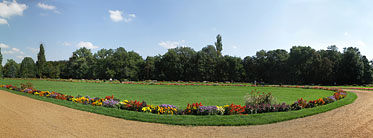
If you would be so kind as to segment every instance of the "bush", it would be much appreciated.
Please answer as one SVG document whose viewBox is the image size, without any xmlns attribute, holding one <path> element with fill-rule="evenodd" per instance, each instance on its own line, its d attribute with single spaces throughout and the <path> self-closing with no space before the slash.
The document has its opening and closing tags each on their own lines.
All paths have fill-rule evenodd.
<svg viewBox="0 0 373 138">
<path fill-rule="evenodd" d="M 276 103 L 276 99 L 275 98 L 271 93 L 267 93 L 267 94 L 263 92 L 263 93 L 258 92 L 255 90 L 253 91 L 249 94 L 246 96 L 245 97 L 245 103 L 246 107 L 247 105 L 251 105 L 268 104 L 274 104 Z"/>
<path fill-rule="evenodd" d="M 26 84 L 22 83 L 20 84 L 21 86 L 22 91 L 24 89 L 33 89 L 33 84 L 29 82 L 25 83 Z"/>
</svg>

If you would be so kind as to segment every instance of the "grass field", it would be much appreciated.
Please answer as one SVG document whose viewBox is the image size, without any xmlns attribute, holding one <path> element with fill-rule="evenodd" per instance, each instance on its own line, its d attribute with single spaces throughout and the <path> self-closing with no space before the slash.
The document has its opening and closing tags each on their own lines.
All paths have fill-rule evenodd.
<svg viewBox="0 0 373 138">
<path fill-rule="evenodd" d="M 172 104 L 177 106 L 182 109 L 185 108 L 187 103 L 197 102 L 201 102 L 205 105 L 221 105 L 234 103 L 237 104 L 244 104 L 244 96 L 248 93 L 255 89 L 262 92 L 272 92 L 279 102 L 292 103 L 299 98 L 302 97 L 308 100 L 314 100 L 318 98 L 325 97 L 332 95 L 332 91 L 308 89 L 294 88 L 255 87 L 216 86 L 176 86 L 154 85 L 140 85 L 118 84 L 93 83 L 63 82 L 59 82 L 36 80 L 15 80 L 8 79 L 4 80 L 0 80 L 0 84 L 9 84 L 18 85 L 22 82 L 32 82 L 36 89 L 54 91 L 75 96 L 79 94 L 84 96 L 85 95 L 101 97 L 107 96 L 113 94 L 116 98 L 132 100 L 144 100 L 153 105 L 164 104 Z M 351 103 L 357 98 L 356 94 L 349 92 L 347 98 L 335 102 L 327 105 L 304 109 L 297 111 L 281 112 L 277 112 L 258 114 L 221 116 L 217 115 L 204 116 L 186 115 L 161 115 L 108 108 L 97 106 L 92 106 L 75 103 L 67 101 L 54 99 L 32 95 L 25 93 L 17 92 L 3 88 L 0 89 L 17 94 L 79 110 L 130 120 L 178 125 L 213 126 L 227 126 L 250 125 L 256 125 L 272 123 L 304 117 L 328 111 Z"/>
<path fill-rule="evenodd" d="M 292 88 L 257 87 L 248 87 L 226 86 L 177 86 L 155 85 L 144 85 L 122 84 L 89 83 L 69 82 L 59 82 L 36 80 L 13 80 L 7 79 L 5 80 L 0 80 L 1 84 L 6 84 L 19 85 L 21 83 L 29 82 L 33 83 L 36 89 L 54 91 L 75 96 L 80 95 L 85 96 L 87 95 L 91 97 L 102 97 L 114 95 L 117 98 L 124 100 L 124 99 L 131 100 L 143 100 L 152 105 L 167 104 L 175 105 L 181 108 L 185 108 L 188 103 L 201 102 L 205 105 L 224 105 L 233 103 L 244 105 L 244 96 L 254 90 L 267 93 L 270 92 L 276 97 L 278 102 L 284 102 L 290 104 L 301 98 L 308 100 L 312 100 L 333 95 L 332 91 L 308 89 Z"/>
</svg>

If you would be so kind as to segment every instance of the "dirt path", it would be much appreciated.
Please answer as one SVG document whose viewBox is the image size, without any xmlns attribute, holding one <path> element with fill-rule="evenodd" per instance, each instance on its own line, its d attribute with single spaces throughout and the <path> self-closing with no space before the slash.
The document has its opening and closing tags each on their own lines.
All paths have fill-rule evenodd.
<svg viewBox="0 0 373 138">
<path fill-rule="evenodd" d="M 0 91 L 0 137 L 293 137 L 297 136 L 306 137 L 371 137 L 373 130 L 373 92 L 354 90 L 348 90 L 354 92 L 358 95 L 358 99 L 352 104 L 324 113 L 308 117 L 273 124 L 254 126 L 226 127 L 198 127 L 178 126 L 131 121 L 85 112 L 37 100 L 3 91 Z"/>
</svg>

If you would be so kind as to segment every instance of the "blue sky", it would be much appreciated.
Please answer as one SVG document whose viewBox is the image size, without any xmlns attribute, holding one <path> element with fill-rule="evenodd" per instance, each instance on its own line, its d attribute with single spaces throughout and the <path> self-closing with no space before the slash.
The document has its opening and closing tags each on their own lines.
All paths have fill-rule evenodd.
<svg viewBox="0 0 373 138">
<path fill-rule="evenodd" d="M 121 1 L 67 0 L 24 0 L 0 2 L 0 45 L 4 59 L 3 65 L 9 57 L 19 62 L 26 56 L 32 57 L 35 61 L 40 43 L 44 43 L 47 60 L 67 60 L 77 48 L 85 46 L 95 52 L 102 48 L 116 48 L 122 46 L 128 51 L 132 50 L 137 52 L 144 57 L 164 54 L 168 48 L 179 46 L 188 46 L 193 48 L 197 51 L 207 45 L 215 43 L 217 34 L 221 34 L 223 38 L 223 54 L 242 57 L 254 55 L 258 50 L 289 49 L 295 45 L 303 45 L 310 46 L 318 50 L 323 49 L 330 45 L 337 45 L 341 51 L 345 47 L 351 46 L 358 47 L 363 55 L 367 56 L 371 61 L 373 57 L 373 36 L 373 14 L 372 1 L 330 0 L 244 0 L 177 0 L 154 0 L 150 1 L 136 0 Z"/>
</svg>

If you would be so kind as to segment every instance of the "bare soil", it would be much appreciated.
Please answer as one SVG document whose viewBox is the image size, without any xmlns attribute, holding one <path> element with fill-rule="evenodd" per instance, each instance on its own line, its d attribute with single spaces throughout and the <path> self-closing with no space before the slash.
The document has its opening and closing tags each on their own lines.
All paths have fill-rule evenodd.
<svg viewBox="0 0 373 138">
<path fill-rule="evenodd" d="M 110 117 L 92 113 L 77 110 L 33 99 L 8 92 L 0 91 L 0 137 L 101 137 L 197 137 L 292 137 L 372 137 L 373 127 L 373 91 L 348 90 L 356 93 L 358 97 L 354 103 L 336 109 L 331 111 L 303 118 L 271 124 L 254 126 L 232 126 L 234 127 L 204 126 L 197 127 L 189 126 L 180 126 L 132 121 Z"/>
</svg>

